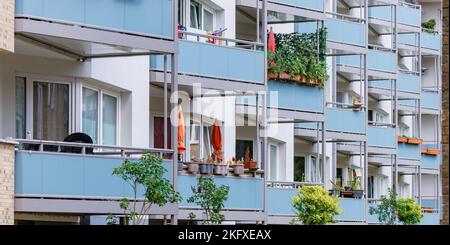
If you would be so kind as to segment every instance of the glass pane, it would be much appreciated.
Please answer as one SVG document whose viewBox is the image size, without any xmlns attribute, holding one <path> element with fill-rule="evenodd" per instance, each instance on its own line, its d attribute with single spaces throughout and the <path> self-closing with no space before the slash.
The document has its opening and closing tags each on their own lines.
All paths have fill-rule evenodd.
<svg viewBox="0 0 450 245">
<path fill-rule="evenodd" d="M 94 143 L 97 144 L 98 142 L 98 92 L 87 88 L 83 88 L 82 93 L 82 129 L 83 133 L 87 134 L 92 138 Z"/>
<path fill-rule="evenodd" d="M 69 85 L 65 84 L 61 84 L 44 82 L 33 82 L 33 135 L 34 139 L 44 140 L 63 141 L 69 132 Z"/>
<path fill-rule="evenodd" d="M 205 31 L 209 31 L 209 32 L 213 31 L 213 23 L 214 19 L 213 18 L 213 14 L 205 9 L 203 12 L 204 30 Z"/>
<path fill-rule="evenodd" d="M 26 79 L 22 77 L 16 77 L 16 131 L 16 138 L 21 139 L 27 138 L 26 137 Z"/>
<path fill-rule="evenodd" d="M 245 140 L 236 140 L 236 159 L 239 160 L 243 160 L 245 159 L 245 155 L 248 149 L 250 153 L 249 154 L 252 159 L 253 157 L 253 141 Z"/>
<path fill-rule="evenodd" d="M 295 157 L 294 160 L 294 181 L 297 182 L 305 182 L 305 157 Z"/>
<path fill-rule="evenodd" d="M 116 145 L 117 141 L 117 98 L 104 94 L 103 95 L 103 110 L 102 117 L 103 115 L 102 130 L 102 144 L 107 145 Z"/>
<path fill-rule="evenodd" d="M 198 3 L 191 1 L 190 8 L 190 24 L 191 28 L 199 29 L 201 28 L 200 24 L 200 20 L 199 16 L 200 12 L 200 6 Z"/>
<path fill-rule="evenodd" d="M 270 180 L 275 181 L 277 180 L 277 147 L 273 145 L 270 145 Z"/>
</svg>

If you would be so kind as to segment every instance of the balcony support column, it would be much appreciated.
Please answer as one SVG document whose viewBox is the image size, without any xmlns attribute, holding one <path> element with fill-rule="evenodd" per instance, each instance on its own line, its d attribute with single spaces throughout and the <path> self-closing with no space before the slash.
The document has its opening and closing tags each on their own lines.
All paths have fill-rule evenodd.
<svg viewBox="0 0 450 245">
<path fill-rule="evenodd" d="M 14 181 L 15 173 L 14 175 L 15 167 L 15 142 L 4 141 L 0 139 L 0 180 L 2 180 L 0 184 L 0 225 L 14 225 L 14 196 L 15 190 Z"/>
<path fill-rule="evenodd" d="M 173 154 L 172 158 L 173 162 L 172 171 L 173 177 L 172 181 L 175 190 L 177 190 L 178 162 L 178 129 L 178 108 L 179 104 L 178 91 L 178 54 L 171 54 L 171 60 L 172 70 L 171 77 L 172 83 L 171 90 L 172 94 L 171 97 L 172 113 L 171 117 L 172 133 L 172 146 Z M 172 215 L 171 220 L 172 225 L 177 225 L 177 215 Z"/>
<path fill-rule="evenodd" d="M 164 55 L 164 69 L 163 73 L 164 91 L 163 99 L 164 113 L 164 149 L 168 149 L 168 127 L 167 123 L 168 115 L 168 107 L 167 103 L 168 99 L 168 91 L 167 72 L 167 66 L 168 60 L 167 55 Z"/>
<path fill-rule="evenodd" d="M 268 32 L 267 27 L 268 19 L 267 0 L 262 0 L 262 30 L 264 49 L 264 79 L 265 91 L 263 91 L 261 96 L 262 102 L 262 123 L 263 127 L 262 134 L 262 140 L 263 144 L 262 151 L 262 166 L 264 170 L 264 175 L 263 208 L 263 213 L 264 219 L 261 224 L 267 224 L 267 180 L 267 176 L 266 172 L 268 164 L 268 128 L 267 101 L 268 84 L 267 67 L 268 59 L 267 55 L 268 48 Z"/>
</svg>

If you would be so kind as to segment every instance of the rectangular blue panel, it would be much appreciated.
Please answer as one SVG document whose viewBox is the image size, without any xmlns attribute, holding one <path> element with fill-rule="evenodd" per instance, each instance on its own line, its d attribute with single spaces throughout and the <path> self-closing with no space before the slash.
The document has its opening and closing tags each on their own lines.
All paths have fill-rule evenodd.
<svg viewBox="0 0 450 245">
<path fill-rule="evenodd" d="M 375 214 L 371 215 L 369 211 L 368 216 L 368 223 L 371 224 L 376 224 L 380 223 L 378 219 L 378 216 Z M 369 206 L 368 210 L 370 210 L 370 207 L 374 207 L 375 208 L 379 205 L 375 204 L 369 204 Z"/>
<path fill-rule="evenodd" d="M 378 88 L 385 89 L 389 90 L 394 88 L 394 86 L 392 84 L 391 80 L 372 80 L 368 81 L 369 88 Z"/>
<path fill-rule="evenodd" d="M 395 128 L 386 128 L 369 126 L 368 129 L 368 146 L 372 147 L 376 147 L 395 148 L 396 146 L 396 132 Z"/>
<path fill-rule="evenodd" d="M 346 132 L 360 134 L 365 134 L 365 111 L 358 111 L 348 110 L 337 108 L 326 108 L 327 126 L 327 130 L 341 132 Z"/>
<path fill-rule="evenodd" d="M 421 149 L 420 145 L 411 144 L 403 143 L 398 143 L 398 158 L 404 159 L 415 160 L 420 160 L 421 158 L 421 154 L 420 149 Z"/>
<path fill-rule="evenodd" d="M 317 123 L 305 122 L 306 123 L 302 122 L 303 123 L 295 123 L 294 126 L 295 129 L 310 129 L 317 130 Z M 319 126 L 319 130 L 321 128 L 320 124 Z"/>
<path fill-rule="evenodd" d="M 420 92 L 421 83 L 421 79 L 419 75 L 402 73 L 400 72 L 399 74 L 398 72 L 397 89 L 399 91 L 413 93 L 419 94 Z"/>
<path fill-rule="evenodd" d="M 184 74 L 199 75 L 207 77 L 224 79 L 264 84 L 264 52 L 231 47 L 220 46 L 206 43 L 189 41 L 185 40 L 180 40 L 179 45 L 179 72 Z M 164 66 L 164 61 L 163 56 L 150 56 L 150 68 L 162 70 Z M 168 70 L 171 71 L 170 58 L 168 60 Z"/>
<path fill-rule="evenodd" d="M 399 44 L 403 44 L 413 46 L 418 46 L 418 41 L 416 35 L 412 33 L 399 33 L 398 36 L 398 42 Z"/>
<path fill-rule="evenodd" d="M 37 195 L 66 196 L 118 198 L 133 197 L 132 188 L 119 177 L 112 175 L 114 168 L 118 167 L 122 164 L 124 160 L 120 158 L 99 157 L 84 155 L 67 155 L 44 153 L 16 152 L 15 194 Z M 165 174 L 165 178 L 171 180 L 172 172 L 172 161 L 165 161 L 164 166 L 168 170 Z M 138 195 L 141 197 L 143 193 L 141 187 Z"/>
<path fill-rule="evenodd" d="M 263 208 L 264 179 L 258 178 L 229 177 L 216 176 L 215 175 L 214 180 L 217 186 L 224 185 L 230 187 L 228 199 L 225 204 L 225 208 L 230 209 L 246 209 L 259 210 Z M 188 203 L 187 199 L 192 196 L 192 186 L 197 186 L 198 180 L 197 175 L 178 175 L 178 189 L 183 199 L 180 203 L 180 206 L 187 206 L 192 207 L 196 204 Z"/>
<path fill-rule="evenodd" d="M 273 0 L 273 2 L 277 2 L 279 3 L 307 9 L 322 11 L 323 11 L 324 7 L 324 0 Z"/>
<path fill-rule="evenodd" d="M 269 90 L 268 103 L 269 107 L 291 110 L 323 113 L 324 110 L 323 105 L 324 94 L 324 90 L 318 87 L 314 87 L 302 85 L 300 85 L 295 82 L 279 82 L 270 80 L 269 83 Z"/>
<path fill-rule="evenodd" d="M 439 169 L 440 165 L 440 157 L 438 154 L 437 156 L 435 155 L 422 154 L 421 161 L 422 165 L 421 163 L 422 168 L 431 169 Z"/>
<path fill-rule="evenodd" d="M 440 205 L 439 206 L 436 199 L 428 199 L 422 198 L 421 201 L 421 207 L 424 208 L 431 208 L 436 210 L 438 209 Z"/>
<path fill-rule="evenodd" d="M 440 218 L 438 213 L 425 213 L 422 215 L 424 215 L 422 220 L 420 224 L 423 225 L 439 225 L 440 223 Z"/>
<path fill-rule="evenodd" d="M 292 215 L 296 214 L 292 205 L 292 198 L 296 195 L 297 191 L 297 189 L 285 188 L 268 188 L 267 191 L 267 209 L 269 214 Z"/>
<path fill-rule="evenodd" d="M 145 35 L 172 38 L 174 26 L 172 16 L 173 18 L 173 0 L 94 0 L 16 0 L 16 14 L 28 15 L 36 17 L 59 20 L 63 22 L 70 22 L 103 28 L 135 33 L 141 33 Z"/>
<path fill-rule="evenodd" d="M 421 107 L 423 108 L 439 110 L 441 107 L 441 103 L 440 94 L 439 92 L 429 91 L 422 91 L 421 98 Z"/>
<path fill-rule="evenodd" d="M 392 52 L 381 51 L 377 50 L 369 50 L 368 53 L 367 57 L 368 61 L 368 68 L 372 70 L 382 71 L 387 72 L 395 73 L 397 68 L 396 66 L 396 62 L 397 58 L 396 54 Z"/>
<path fill-rule="evenodd" d="M 343 20 L 333 19 L 327 19 L 325 22 L 325 26 L 327 29 L 327 40 L 340 43 L 361 46 L 365 46 L 366 37 L 365 30 L 365 24 L 361 23 Z"/>
<path fill-rule="evenodd" d="M 390 7 L 392 6 L 377 6 L 373 7 L 369 7 L 368 10 L 368 15 L 370 18 L 381 19 L 379 20 L 389 21 L 393 20 L 393 8 Z"/>
<path fill-rule="evenodd" d="M 365 221 L 365 200 L 361 199 L 345 198 L 340 198 L 340 208 L 342 212 L 341 214 L 336 216 L 335 219 L 339 221 L 361 222 Z"/>
<path fill-rule="evenodd" d="M 418 27 L 422 24 L 420 22 L 421 18 L 421 14 L 420 9 L 402 5 L 398 5 L 397 8 L 397 19 L 399 23 L 412 26 Z"/>
<path fill-rule="evenodd" d="M 442 36 L 439 34 L 430 33 L 426 32 L 422 32 L 421 35 L 421 45 L 424 49 L 425 48 L 436 50 L 441 50 L 441 40 Z"/>
</svg>

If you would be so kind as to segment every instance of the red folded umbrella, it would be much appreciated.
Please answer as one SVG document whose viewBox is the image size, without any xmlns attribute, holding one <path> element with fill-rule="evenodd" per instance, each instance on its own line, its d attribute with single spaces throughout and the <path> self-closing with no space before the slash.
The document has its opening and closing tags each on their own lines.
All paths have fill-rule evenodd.
<svg viewBox="0 0 450 245">
<path fill-rule="evenodd" d="M 184 141 L 185 132 L 183 115 L 182 110 L 180 105 L 178 113 L 178 154 L 183 154 L 186 150 L 185 144 Z"/>
<path fill-rule="evenodd" d="M 212 154 L 212 159 L 221 162 L 223 161 L 222 144 L 222 139 L 220 127 L 216 121 L 212 127 L 211 140 L 210 140 L 214 150 Z"/>
<path fill-rule="evenodd" d="M 270 52 L 270 53 L 274 53 L 276 52 L 276 48 L 275 35 L 273 31 L 272 26 L 270 29 L 268 43 L 268 48 Z"/>
</svg>

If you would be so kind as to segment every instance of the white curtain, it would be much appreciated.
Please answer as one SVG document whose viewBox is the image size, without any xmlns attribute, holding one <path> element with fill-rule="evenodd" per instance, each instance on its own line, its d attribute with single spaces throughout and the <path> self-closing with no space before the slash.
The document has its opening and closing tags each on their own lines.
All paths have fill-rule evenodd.
<svg viewBox="0 0 450 245">
<path fill-rule="evenodd" d="M 96 145 L 98 142 L 98 109 L 99 111 L 98 104 L 98 92 L 87 88 L 83 88 L 82 93 L 82 131 L 93 139 L 93 141 Z"/>
<path fill-rule="evenodd" d="M 102 144 L 107 145 L 116 145 L 117 141 L 117 98 L 104 94 L 103 93 L 102 104 L 102 132 Z"/>
</svg>

